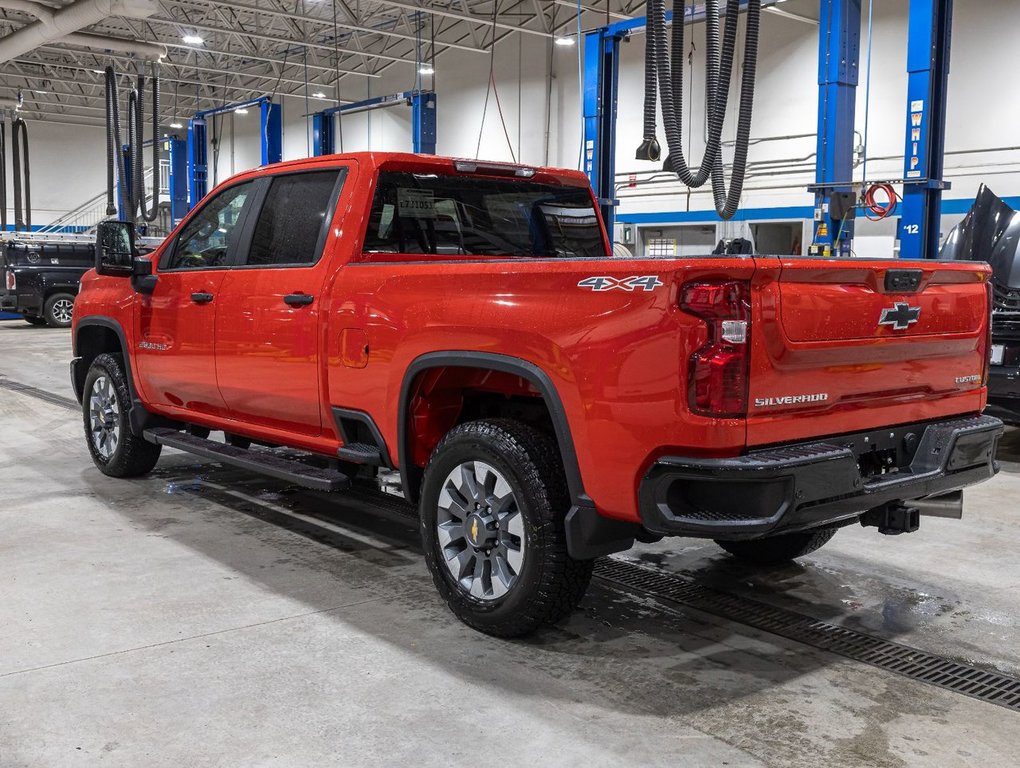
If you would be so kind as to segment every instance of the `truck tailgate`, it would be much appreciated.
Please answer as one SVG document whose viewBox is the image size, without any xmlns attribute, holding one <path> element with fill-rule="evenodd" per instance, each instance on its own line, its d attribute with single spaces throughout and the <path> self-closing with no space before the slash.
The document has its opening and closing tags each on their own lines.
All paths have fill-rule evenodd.
<svg viewBox="0 0 1020 768">
<path fill-rule="evenodd" d="M 755 446 L 977 412 L 984 408 L 988 344 L 988 268 L 975 264 L 862 260 L 768 259 L 757 259 L 756 286 L 752 320 L 752 354 L 748 398 L 748 446 Z"/>
</svg>

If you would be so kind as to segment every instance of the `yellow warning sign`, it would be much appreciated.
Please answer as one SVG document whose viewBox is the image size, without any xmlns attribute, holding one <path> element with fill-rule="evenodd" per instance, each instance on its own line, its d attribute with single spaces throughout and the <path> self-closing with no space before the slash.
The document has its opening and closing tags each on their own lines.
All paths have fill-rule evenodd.
<svg viewBox="0 0 1020 768">
<path fill-rule="evenodd" d="M 821 222 L 818 227 L 817 232 L 817 237 L 824 237 L 828 235 L 828 228 L 827 223 Z"/>
</svg>

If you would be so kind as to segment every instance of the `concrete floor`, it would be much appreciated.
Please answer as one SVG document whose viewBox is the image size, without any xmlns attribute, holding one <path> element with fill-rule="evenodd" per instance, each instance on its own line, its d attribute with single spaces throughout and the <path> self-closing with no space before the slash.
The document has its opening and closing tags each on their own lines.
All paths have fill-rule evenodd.
<svg viewBox="0 0 1020 768">
<path fill-rule="evenodd" d="M 65 407 L 0 388 L 0 766 L 201 766 L 450 765 L 719 766 L 1017 766 L 1020 749 L 1020 715 L 703 613 L 622 594 L 597 581 L 572 619 L 525 642 L 488 639 L 458 623 L 438 599 L 421 559 L 416 531 L 407 519 L 346 500 L 302 491 L 167 450 L 153 475 L 133 481 L 112 481 L 93 468 L 83 440 L 80 416 Z M 920 533 L 892 538 L 852 526 L 801 564 L 756 574 L 701 540 L 669 540 L 626 555 L 722 589 L 984 667 L 1020 676 L 1020 530 L 1020 432 L 1011 432 L 1002 444 L 1003 473 L 968 494 L 964 521 L 924 520 Z M 0 376 L 68 397 L 69 333 L 12 322 L 0 323 Z"/>
</svg>

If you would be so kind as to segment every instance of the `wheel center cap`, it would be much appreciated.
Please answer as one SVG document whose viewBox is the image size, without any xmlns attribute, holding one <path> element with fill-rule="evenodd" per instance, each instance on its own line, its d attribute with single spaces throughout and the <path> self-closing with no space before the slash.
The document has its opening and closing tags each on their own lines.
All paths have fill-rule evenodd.
<svg viewBox="0 0 1020 768">
<path fill-rule="evenodd" d="M 494 532 L 489 527 L 485 518 L 476 513 L 471 513 L 466 520 L 466 537 L 468 541 L 472 546 L 477 548 L 482 547 L 489 543 L 494 537 Z"/>
</svg>

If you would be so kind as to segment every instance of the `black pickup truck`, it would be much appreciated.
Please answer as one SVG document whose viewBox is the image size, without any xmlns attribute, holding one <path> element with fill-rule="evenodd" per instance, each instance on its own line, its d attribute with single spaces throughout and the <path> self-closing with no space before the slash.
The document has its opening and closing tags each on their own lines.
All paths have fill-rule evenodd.
<svg viewBox="0 0 1020 768">
<path fill-rule="evenodd" d="M 989 262 L 992 268 L 992 339 L 988 388 L 989 392 L 987 412 L 1012 425 L 1020 426 L 1020 213 L 982 184 L 969 213 L 950 233 L 942 249 L 941 258 Z"/>
<path fill-rule="evenodd" d="M 94 265 L 94 242 L 41 241 L 10 239 L 4 242 L 0 256 L 0 311 L 18 313 L 30 324 L 63 328 L 70 327 L 74 301 L 79 289 L 80 277 Z"/>
</svg>

